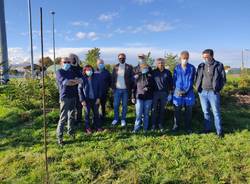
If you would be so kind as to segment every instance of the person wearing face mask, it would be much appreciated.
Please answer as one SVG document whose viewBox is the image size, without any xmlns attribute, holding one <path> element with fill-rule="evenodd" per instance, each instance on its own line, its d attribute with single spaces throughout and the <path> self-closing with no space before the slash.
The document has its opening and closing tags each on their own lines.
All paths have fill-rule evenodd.
<svg viewBox="0 0 250 184">
<path fill-rule="evenodd" d="M 204 133 L 209 133 L 211 130 L 211 119 L 210 115 L 212 110 L 212 112 L 214 117 L 214 121 L 217 135 L 222 138 L 224 135 L 221 123 L 220 100 L 220 92 L 223 88 L 226 82 L 226 75 L 223 64 L 218 61 L 217 62 L 214 58 L 214 53 L 212 49 L 207 49 L 203 51 L 202 56 L 204 60 L 204 62 L 199 65 L 197 69 L 196 76 L 196 86 L 199 96 L 202 109 L 204 116 L 204 122 L 205 128 L 203 132 Z"/>
<path fill-rule="evenodd" d="M 100 86 L 100 80 L 98 74 L 94 73 L 94 68 L 90 65 L 86 65 L 83 70 L 83 75 L 82 82 L 79 86 L 78 88 L 79 98 L 84 110 L 84 112 L 85 130 L 87 134 L 91 134 L 92 133 L 92 129 L 90 123 L 90 111 L 94 112 L 93 113 L 93 123 L 94 128 L 98 131 L 102 131 L 99 113 L 98 110 L 100 102 L 101 93 Z"/>
<path fill-rule="evenodd" d="M 105 119 L 106 110 L 106 107 L 107 97 L 109 89 L 111 86 L 111 74 L 105 67 L 104 60 L 100 59 L 97 59 L 97 70 L 96 72 L 97 74 L 98 72 L 101 83 L 101 94 L 102 92 L 100 99 L 100 105 L 99 109 L 100 117 L 102 121 L 103 123 Z"/>
<path fill-rule="evenodd" d="M 149 115 L 151 110 L 152 100 L 153 99 L 154 81 L 152 75 L 149 70 L 149 66 L 145 63 L 143 63 L 139 65 L 140 67 L 140 73 L 137 74 L 138 76 L 135 80 L 134 86 L 132 90 L 132 103 L 134 103 L 136 108 L 136 118 L 133 132 L 135 133 L 138 132 L 141 127 L 142 117 L 143 114 L 143 127 L 144 131 L 148 131 L 149 119 Z"/>
<path fill-rule="evenodd" d="M 82 67 L 80 65 L 80 61 L 79 57 L 75 54 L 71 53 L 70 55 L 69 53 L 69 57 L 71 60 L 71 64 L 72 62 L 71 68 L 73 71 L 78 77 L 78 78 L 82 78 Z M 79 127 L 80 129 L 82 122 L 81 124 L 82 120 L 82 106 L 80 102 L 79 97 L 77 97 L 76 102 L 76 107 L 74 112 L 75 116 L 75 123 L 76 127 Z"/>
<path fill-rule="evenodd" d="M 62 146 L 63 146 L 64 142 L 63 141 L 63 134 L 64 128 L 66 121 L 68 124 L 68 134 L 74 138 L 74 132 L 73 128 L 74 120 L 74 111 L 78 94 L 77 87 L 81 80 L 76 73 L 72 70 L 71 66 L 71 62 L 70 58 L 66 57 L 62 58 L 61 59 L 61 69 L 57 70 L 56 74 L 56 78 L 59 89 L 60 99 L 60 116 L 57 128 L 57 134 L 58 144 Z"/>
<path fill-rule="evenodd" d="M 140 68 L 140 64 L 145 64 L 146 62 L 146 55 L 144 54 L 139 54 L 138 57 L 138 65 L 133 68 L 134 76 L 136 79 L 137 75 L 138 74 L 141 72 Z M 152 69 L 149 65 L 149 70 L 151 73 Z"/>
<path fill-rule="evenodd" d="M 172 83 L 173 81 L 171 72 L 167 69 L 165 69 L 165 59 L 163 58 L 157 58 L 156 61 L 157 68 L 153 70 L 153 76 L 155 85 L 153 99 L 152 119 L 152 129 L 155 130 L 157 125 L 159 127 L 160 131 L 163 131 L 163 124 L 165 112 L 166 99 L 168 95 L 172 93 Z"/>
<path fill-rule="evenodd" d="M 114 95 L 114 120 L 112 121 L 112 125 L 116 125 L 118 123 L 119 117 L 119 111 L 120 101 L 122 101 L 122 109 L 121 126 L 124 127 L 126 126 L 126 122 L 127 106 L 128 100 L 131 93 L 131 90 L 133 86 L 133 67 L 125 62 L 126 62 L 126 56 L 123 52 L 118 55 L 119 64 L 115 65 L 112 72 L 112 87 Z"/>
<path fill-rule="evenodd" d="M 193 89 L 193 87 L 195 75 L 196 70 L 194 66 L 188 62 L 189 58 L 189 52 L 187 51 L 182 51 L 180 55 L 180 57 L 181 63 L 176 66 L 174 70 L 173 79 L 173 84 L 174 92 L 173 96 L 174 112 L 174 124 L 173 131 L 175 131 L 179 130 L 181 115 L 181 111 L 183 107 L 185 109 L 184 122 L 185 126 L 185 130 L 189 133 L 191 133 L 192 108 L 195 103 L 195 97 Z"/>
</svg>

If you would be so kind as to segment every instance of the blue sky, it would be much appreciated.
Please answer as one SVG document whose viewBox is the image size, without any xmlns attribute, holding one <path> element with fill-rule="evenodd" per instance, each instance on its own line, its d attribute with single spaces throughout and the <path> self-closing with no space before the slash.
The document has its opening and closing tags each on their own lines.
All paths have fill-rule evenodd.
<svg viewBox="0 0 250 184">
<path fill-rule="evenodd" d="M 116 62 L 117 53 L 124 52 L 128 54 L 128 62 L 132 64 L 136 64 L 136 56 L 138 53 L 151 51 L 153 57 L 161 57 L 166 53 L 172 53 L 177 54 L 183 50 L 189 50 L 191 54 L 190 62 L 193 62 L 196 66 L 201 60 L 201 51 L 207 48 L 213 48 L 215 51 L 215 57 L 224 63 L 235 67 L 240 66 L 241 56 L 241 50 L 250 48 L 250 0 L 209 0 L 111 0 L 32 0 L 32 6 L 34 43 L 35 59 L 37 60 L 40 56 L 39 19 L 39 7 L 43 7 L 44 15 L 44 37 L 45 55 L 52 56 L 52 18 L 50 12 L 53 9 L 56 13 L 55 19 L 56 27 L 56 56 L 64 56 L 71 52 L 78 53 L 83 60 L 88 49 L 95 47 L 101 48 L 101 56 L 105 59 L 107 63 L 112 63 Z M 13 63 L 29 61 L 28 13 L 27 4 L 27 0 L 5 0 L 5 10 L 7 25 L 7 35 L 9 51 L 9 56 Z M 246 51 L 244 53 L 246 61 L 250 60 L 250 52 Z"/>
</svg>

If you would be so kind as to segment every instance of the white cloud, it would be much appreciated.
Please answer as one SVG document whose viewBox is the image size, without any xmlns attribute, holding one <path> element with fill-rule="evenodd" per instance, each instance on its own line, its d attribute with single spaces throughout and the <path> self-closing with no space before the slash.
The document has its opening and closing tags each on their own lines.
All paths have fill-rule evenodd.
<svg viewBox="0 0 250 184">
<path fill-rule="evenodd" d="M 75 21 L 70 23 L 72 24 L 70 25 L 77 26 L 82 26 L 86 27 L 90 25 L 89 24 L 88 22 L 80 21 Z"/>
<path fill-rule="evenodd" d="M 96 35 L 98 34 L 94 32 L 87 32 L 89 33 L 81 32 L 77 32 L 76 35 L 76 37 L 78 40 L 89 39 L 93 41 L 97 40 L 98 39 L 100 38 Z"/>
<path fill-rule="evenodd" d="M 119 13 L 114 12 L 112 13 L 102 14 L 98 17 L 98 21 L 99 20 L 103 22 L 111 21 L 112 20 L 119 15 L 117 14 Z"/>
<path fill-rule="evenodd" d="M 143 4 L 148 4 L 154 2 L 154 0 L 134 0 L 134 2 L 135 2 L 142 5 Z"/>
</svg>

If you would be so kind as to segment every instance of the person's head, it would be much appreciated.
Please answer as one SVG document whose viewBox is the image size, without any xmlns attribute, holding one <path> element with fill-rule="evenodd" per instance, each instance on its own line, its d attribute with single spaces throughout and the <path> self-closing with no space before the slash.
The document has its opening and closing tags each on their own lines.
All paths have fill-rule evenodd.
<svg viewBox="0 0 250 184">
<path fill-rule="evenodd" d="M 156 60 L 156 64 L 157 68 L 161 71 L 163 71 L 165 67 L 165 59 L 163 58 L 157 58 Z"/>
<path fill-rule="evenodd" d="M 104 60 L 99 58 L 97 60 L 97 67 L 99 70 L 103 70 L 105 67 Z"/>
<path fill-rule="evenodd" d="M 186 66 L 188 62 L 189 58 L 189 52 L 187 51 L 182 51 L 180 55 L 181 64 L 184 66 Z"/>
<path fill-rule="evenodd" d="M 141 64 L 146 62 L 146 55 L 142 54 L 139 54 L 138 57 L 138 63 Z"/>
<path fill-rule="evenodd" d="M 121 64 L 124 64 L 126 60 L 126 55 L 123 53 L 119 53 L 118 55 L 118 59 Z"/>
<path fill-rule="evenodd" d="M 79 66 L 80 65 L 80 61 L 79 57 L 75 54 L 71 53 L 70 55 L 69 53 L 69 58 L 71 59 L 72 65 L 73 66 Z"/>
<path fill-rule="evenodd" d="M 83 69 L 83 75 L 85 75 L 89 77 L 91 77 L 92 76 L 94 72 L 94 68 L 90 65 L 86 65 Z"/>
<path fill-rule="evenodd" d="M 71 65 L 71 61 L 70 58 L 66 57 L 62 57 L 60 62 L 62 69 L 66 70 L 66 71 L 70 69 Z"/>
<path fill-rule="evenodd" d="M 211 49 L 207 49 L 202 52 L 202 56 L 205 62 L 211 62 L 213 60 L 214 56 L 214 51 Z"/>
<path fill-rule="evenodd" d="M 141 69 L 142 74 L 145 74 L 149 72 L 149 68 L 148 64 L 144 63 L 143 63 L 139 65 L 140 67 L 140 71 Z"/>
</svg>

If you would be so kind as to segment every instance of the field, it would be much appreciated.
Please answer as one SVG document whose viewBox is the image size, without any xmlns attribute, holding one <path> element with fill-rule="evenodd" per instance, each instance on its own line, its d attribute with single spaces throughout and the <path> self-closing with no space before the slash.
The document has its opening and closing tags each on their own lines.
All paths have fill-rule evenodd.
<svg viewBox="0 0 250 184">
<path fill-rule="evenodd" d="M 239 97 L 228 95 L 231 93 L 225 92 L 222 99 L 222 110 L 223 126 L 226 134 L 223 139 L 218 138 L 215 133 L 205 134 L 199 134 L 203 127 L 202 115 L 198 99 L 194 111 L 194 115 L 192 123 L 195 132 L 189 135 L 182 131 L 175 133 L 171 132 L 173 112 L 171 106 L 168 106 L 166 115 L 165 128 L 165 132 L 152 132 L 135 134 L 131 133 L 134 121 L 134 107 L 130 106 L 127 120 L 128 126 L 125 130 L 118 127 L 110 128 L 113 115 L 112 110 L 108 110 L 107 120 L 105 125 L 107 130 L 103 132 L 90 135 L 84 134 L 82 129 L 79 129 L 75 140 L 72 140 L 65 134 L 66 145 L 62 148 L 56 144 L 55 133 L 56 126 L 58 119 L 58 112 L 57 108 L 50 109 L 50 111 L 47 115 L 49 127 L 48 130 L 49 142 L 48 146 L 49 172 L 50 183 L 127 183 L 146 183 L 150 184 L 161 183 L 250 183 L 250 107 L 249 103 L 240 101 Z M 38 110 L 25 110 L 21 108 L 12 106 L 4 100 L 0 98 L 0 183 L 42 183 L 44 179 L 43 125 L 42 120 L 42 113 Z M 229 92 L 233 90 L 230 86 L 226 86 Z M 231 84 L 234 79 L 230 78 Z"/>
</svg>

